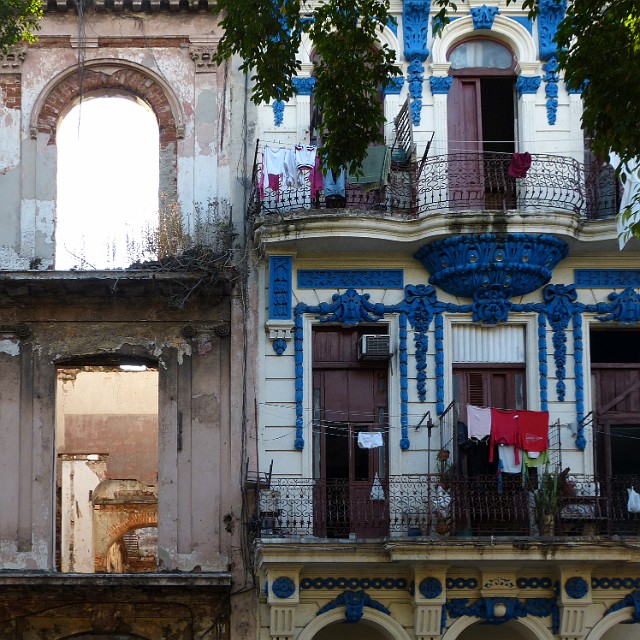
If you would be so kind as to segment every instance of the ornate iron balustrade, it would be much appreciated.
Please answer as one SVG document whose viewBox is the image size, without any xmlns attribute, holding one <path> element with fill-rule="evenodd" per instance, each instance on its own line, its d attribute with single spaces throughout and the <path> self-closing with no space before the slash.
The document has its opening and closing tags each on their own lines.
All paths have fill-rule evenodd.
<svg viewBox="0 0 640 640">
<path fill-rule="evenodd" d="M 363 191 L 356 185 L 347 185 L 345 198 L 341 201 L 326 199 L 322 193 L 312 194 L 307 175 L 298 189 L 260 190 L 257 183 L 262 169 L 257 155 L 254 167 L 253 187 L 249 213 L 254 215 L 336 207 L 376 211 L 395 215 L 416 216 L 433 213 L 455 213 L 465 211 L 503 211 L 516 210 L 520 213 L 539 213 L 543 211 L 567 211 L 588 219 L 599 219 L 615 215 L 618 209 L 619 189 L 613 172 L 608 165 L 591 164 L 587 166 L 569 157 L 546 154 L 532 154 L 531 166 L 523 178 L 512 178 L 508 172 L 513 154 L 494 152 L 459 152 L 451 154 L 430 157 L 425 160 L 419 178 L 416 164 L 393 164 L 387 185 L 377 190 Z"/>
<path fill-rule="evenodd" d="M 539 511 L 536 498 L 538 482 L 534 471 L 525 484 L 521 475 L 483 476 L 469 477 L 429 475 L 395 476 L 382 480 L 380 488 L 369 487 L 363 492 L 361 483 L 351 483 L 347 480 L 322 480 L 272 477 L 269 488 L 258 488 L 254 521 L 255 534 L 259 537 L 313 536 L 323 538 L 345 538 L 352 534 L 362 537 L 384 537 L 421 536 L 444 538 L 454 535 L 468 537 L 497 536 L 542 537 L 575 536 L 640 535 L 640 515 L 627 511 L 627 487 L 638 486 L 640 477 L 599 478 L 591 476 L 570 475 L 562 485 L 553 511 L 545 519 Z"/>
</svg>

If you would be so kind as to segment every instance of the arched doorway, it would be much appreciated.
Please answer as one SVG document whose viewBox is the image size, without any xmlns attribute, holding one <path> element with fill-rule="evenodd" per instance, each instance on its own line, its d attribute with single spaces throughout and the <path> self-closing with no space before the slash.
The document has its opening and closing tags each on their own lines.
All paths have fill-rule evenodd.
<svg viewBox="0 0 640 640">
<path fill-rule="evenodd" d="M 354 624 L 345 624 L 345 606 L 340 606 L 315 618 L 300 632 L 297 640 L 326 640 L 338 638 L 342 640 L 409 640 L 409 636 L 402 626 L 388 614 L 370 608 L 364 607 L 361 620 Z"/>
<path fill-rule="evenodd" d="M 339 637 L 342 640 L 386 640 L 387 636 L 377 629 L 365 622 L 356 624 L 348 624 L 344 623 L 334 623 L 322 629 L 314 636 L 314 640 L 334 640 Z"/>
<path fill-rule="evenodd" d="M 507 170 L 516 146 L 516 110 L 515 73 L 516 59 L 512 51 L 504 44 L 488 38 L 477 38 L 460 42 L 448 52 L 452 84 L 448 99 L 448 144 L 450 156 L 449 181 L 450 198 L 456 208 L 473 209 L 493 209 L 514 208 L 516 203 L 514 179 L 508 175 Z"/>
</svg>

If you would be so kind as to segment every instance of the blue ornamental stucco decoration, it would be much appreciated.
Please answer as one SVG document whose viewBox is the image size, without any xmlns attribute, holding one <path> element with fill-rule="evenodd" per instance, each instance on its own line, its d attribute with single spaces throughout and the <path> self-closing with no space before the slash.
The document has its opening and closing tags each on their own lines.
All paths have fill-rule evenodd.
<svg viewBox="0 0 640 640">
<path fill-rule="evenodd" d="M 452 599 L 447 601 L 445 608 L 450 618 L 458 618 L 464 616 L 472 616 L 482 619 L 484 624 L 500 625 L 512 620 L 531 615 L 538 617 L 552 616 L 552 630 L 554 634 L 558 633 L 560 616 L 556 598 L 540 598 L 528 599 L 521 601 L 515 598 L 485 597 L 469 605 L 469 599 Z M 505 608 L 505 615 L 499 615 L 498 604 Z"/>
<path fill-rule="evenodd" d="M 623 608 L 632 607 L 631 620 L 626 623 L 635 624 L 640 623 L 640 591 L 636 590 L 629 594 L 622 600 L 619 602 L 614 604 L 607 609 L 604 615 L 608 615 Z"/>
<path fill-rule="evenodd" d="M 565 586 L 565 590 L 568 596 L 574 599 L 582 599 L 589 593 L 589 586 L 586 580 L 581 577 L 577 576 L 567 579 Z"/>
<path fill-rule="evenodd" d="M 574 281 L 577 288 L 602 288 L 606 289 L 627 288 L 640 288 L 640 269 L 574 269 Z"/>
<path fill-rule="evenodd" d="M 342 577 L 336 578 L 329 577 L 323 578 L 305 578 L 300 581 L 300 590 L 314 589 L 319 590 L 348 589 L 352 590 L 361 589 L 390 590 L 394 589 L 399 590 L 406 590 L 410 587 L 406 578 L 359 578 L 355 577 L 347 578 Z"/>
<path fill-rule="evenodd" d="M 470 12 L 472 17 L 473 26 L 474 30 L 483 29 L 488 30 L 492 29 L 495 18 L 496 15 L 500 14 L 499 7 L 483 5 L 479 7 L 472 8 Z"/>
<path fill-rule="evenodd" d="M 443 590 L 442 583 L 437 578 L 433 577 L 428 577 L 421 581 L 418 588 L 420 593 L 424 598 L 429 599 L 434 599 L 441 595 Z"/>
<path fill-rule="evenodd" d="M 295 585 L 294 581 L 290 578 L 285 576 L 280 576 L 274 580 L 272 587 L 272 591 L 275 596 L 281 599 L 286 599 L 291 597 L 295 592 Z"/>
<path fill-rule="evenodd" d="M 512 304 L 509 299 L 511 295 L 511 291 L 506 285 L 496 284 L 491 284 L 485 288 L 476 290 L 473 295 L 474 301 L 472 307 L 474 320 L 482 322 L 486 324 L 496 324 L 507 321 Z"/>
<path fill-rule="evenodd" d="M 464 589 L 469 589 L 474 590 L 478 588 L 479 584 L 477 578 L 446 578 L 446 589 L 455 589 L 459 590 Z"/>
<path fill-rule="evenodd" d="M 557 56 L 558 52 L 556 43 L 554 41 L 557 32 L 558 26 L 565 16 L 567 5 L 567 0 L 540 0 L 539 5 L 538 23 L 539 57 L 545 64 L 543 65 L 546 97 L 547 118 L 550 125 L 555 125 L 557 117 L 558 99 L 558 85 L 559 81 Z"/>
<path fill-rule="evenodd" d="M 410 449 L 410 441 L 408 435 L 408 364 L 407 341 L 407 318 L 404 314 L 399 317 L 399 357 L 400 379 L 400 396 L 401 402 L 400 406 L 401 432 L 400 447 L 402 451 Z"/>
<path fill-rule="evenodd" d="M 285 102 L 281 100 L 275 100 L 272 105 L 274 116 L 274 125 L 277 127 L 281 126 L 283 122 L 284 116 Z"/>
<path fill-rule="evenodd" d="M 287 347 L 287 343 L 286 339 L 282 338 L 277 338 L 273 340 L 272 347 L 276 354 L 280 356 L 283 355 Z"/>
<path fill-rule="evenodd" d="M 435 95 L 440 94 L 447 95 L 451 88 L 453 81 L 453 76 L 431 76 L 429 79 L 431 92 Z"/>
<path fill-rule="evenodd" d="M 553 57 L 542 66 L 545 73 L 543 77 L 545 84 L 545 89 L 547 116 L 548 123 L 551 125 L 556 125 L 558 104 L 558 86 L 560 78 L 558 74 L 559 66 L 557 59 Z"/>
<path fill-rule="evenodd" d="M 494 284 L 505 291 L 505 298 L 524 295 L 540 288 L 551 279 L 552 271 L 558 263 L 568 255 L 568 244 L 548 234 L 509 234 L 501 235 L 488 233 L 460 235 L 433 242 L 420 249 L 414 256 L 430 274 L 429 283 L 455 296 L 474 299 L 478 304 L 474 310 L 474 320 L 482 319 L 477 313 L 482 301 L 477 292 L 490 289 Z M 496 295 L 491 295 L 486 298 L 488 304 L 496 305 Z"/>
<path fill-rule="evenodd" d="M 298 269 L 297 276 L 298 288 L 305 289 L 315 289 L 322 288 L 337 289 L 356 288 L 379 289 L 402 289 L 404 285 L 404 273 L 402 269 L 316 269 L 312 270 Z"/>
<path fill-rule="evenodd" d="M 291 80 L 295 91 L 297 95 L 312 95 L 315 89 L 316 78 L 312 76 L 310 77 L 295 77 Z"/>
<path fill-rule="evenodd" d="M 566 356 L 566 330 L 572 316 L 573 304 L 577 299 L 577 292 L 574 285 L 559 285 L 546 286 L 542 295 L 547 303 L 545 312 L 553 332 L 554 359 L 556 368 L 556 390 L 558 400 L 562 402 L 565 398 Z"/>
<path fill-rule="evenodd" d="M 640 296 L 633 288 L 628 288 L 620 293 L 611 292 L 606 299 L 611 300 L 611 304 L 601 303 L 597 304 L 597 312 L 605 315 L 595 318 L 600 321 L 613 321 L 623 323 L 635 323 L 640 322 Z"/>
<path fill-rule="evenodd" d="M 377 610 L 390 616 L 391 612 L 380 603 L 374 600 L 364 591 L 351 591 L 347 590 L 337 598 L 320 609 L 316 615 L 320 615 L 336 608 L 341 605 L 345 605 L 345 622 L 351 624 L 357 623 L 362 619 L 364 606 Z"/>
<path fill-rule="evenodd" d="M 535 95 L 540 87 L 542 80 L 541 76 L 519 76 L 516 82 L 516 90 L 519 97 L 526 94 L 530 94 Z"/>
<path fill-rule="evenodd" d="M 400 95 L 405 82 L 404 76 L 398 76 L 390 79 L 383 89 L 384 95 Z"/>
<path fill-rule="evenodd" d="M 269 318 L 276 320 L 290 320 L 292 309 L 292 256 L 271 256 L 269 259 L 269 285 L 270 289 L 269 308 Z"/>
<path fill-rule="evenodd" d="M 553 586 L 553 582 L 550 578 L 546 577 L 538 578 L 527 578 L 521 577 L 516 580 L 516 586 L 520 589 L 551 589 Z"/>
<path fill-rule="evenodd" d="M 412 101 L 411 108 L 413 125 L 420 125 L 424 75 L 425 69 L 423 64 L 429 54 L 429 50 L 427 46 L 429 17 L 431 0 L 403 0 L 403 23 L 404 53 L 405 59 L 409 62 L 407 80 L 409 88 L 409 94 Z"/>
<path fill-rule="evenodd" d="M 606 589 L 604 590 L 613 589 L 640 589 L 640 578 L 630 578 L 632 577 L 620 578 L 592 577 L 591 584 L 592 589 Z"/>
<path fill-rule="evenodd" d="M 540 0 L 538 4 L 539 12 L 537 17 L 538 25 L 539 54 L 540 60 L 547 61 L 558 54 L 557 45 L 554 41 L 558 27 L 565 15 L 567 7 L 567 0 Z"/>
<path fill-rule="evenodd" d="M 321 322 L 335 322 L 351 326 L 378 321 L 388 314 L 398 317 L 398 354 L 399 362 L 401 449 L 409 449 L 408 423 L 409 379 L 408 324 L 414 328 L 416 383 L 420 401 L 427 401 L 426 373 L 429 344 L 428 332 L 433 330 L 435 359 L 436 411 L 438 415 L 444 414 L 444 313 L 470 313 L 491 323 L 518 313 L 537 313 L 538 360 L 541 410 L 548 410 L 547 325 L 551 328 L 557 381 L 556 392 L 560 402 L 565 401 L 566 391 L 564 385 L 567 361 L 566 337 L 572 322 L 576 417 L 578 424 L 576 447 L 585 449 L 583 313 L 596 314 L 600 322 L 640 323 L 640 296 L 631 288 L 607 296 L 608 301 L 589 304 L 578 303 L 575 285 L 553 284 L 543 288 L 542 302 L 519 304 L 510 300 L 499 286 L 485 287 L 480 279 L 481 292 L 489 294 L 486 300 L 474 290 L 474 305 L 439 302 L 435 288 L 423 284 L 406 286 L 404 299 L 400 303 L 392 305 L 371 302 L 369 293 L 363 295 L 352 289 L 334 295 L 331 302 L 312 306 L 300 303 L 294 308 L 294 320 L 296 432 L 294 448 L 301 451 L 304 447 L 303 429 L 304 421 L 304 385 L 303 320 L 305 314 L 312 314 Z M 445 267 L 447 263 L 461 266 L 487 263 L 489 259 L 508 264 L 514 261 L 532 262 L 550 269 L 565 255 L 566 245 L 550 236 L 518 234 L 511 236 L 500 236 L 502 244 L 498 246 L 490 233 L 485 235 L 493 239 L 485 244 L 477 242 L 485 236 L 470 236 L 467 242 L 453 243 L 442 250 L 426 255 L 425 250 L 437 243 L 429 244 L 419 252 L 424 265 L 434 263 Z M 538 250 L 534 244 L 542 238 L 542 249 Z M 471 285 L 458 278 L 455 283 L 461 282 L 471 290 Z M 508 243 L 515 237 L 519 242 Z"/>
</svg>

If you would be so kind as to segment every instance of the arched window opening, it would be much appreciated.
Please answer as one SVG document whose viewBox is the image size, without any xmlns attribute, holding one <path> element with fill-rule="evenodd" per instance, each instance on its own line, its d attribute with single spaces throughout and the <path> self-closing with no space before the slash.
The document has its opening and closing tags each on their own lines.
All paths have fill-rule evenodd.
<svg viewBox="0 0 640 640">
<path fill-rule="evenodd" d="M 57 461 L 56 484 L 56 542 L 57 568 L 63 572 L 85 573 L 104 572 L 146 572 L 155 570 L 157 561 L 158 483 L 158 373 L 155 367 L 129 361 L 118 364 L 98 359 L 91 365 L 82 361 L 58 366 L 57 371 L 56 404 L 56 445 Z"/>
<path fill-rule="evenodd" d="M 120 268 L 147 257 L 145 253 L 152 230 L 157 228 L 159 171 L 159 130 L 155 115 L 145 103 L 123 93 L 118 95 L 91 95 L 75 106 L 61 119 L 57 132 L 58 160 L 55 248 L 55 269 L 93 269 Z"/>
</svg>

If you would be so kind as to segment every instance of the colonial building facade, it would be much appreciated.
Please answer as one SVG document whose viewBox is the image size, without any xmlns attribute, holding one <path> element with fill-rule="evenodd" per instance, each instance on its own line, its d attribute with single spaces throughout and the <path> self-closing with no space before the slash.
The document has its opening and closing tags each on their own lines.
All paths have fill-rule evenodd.
<svg viewBox="0 0 640 640">
<path fill-rule="evenodd" d="M 323 133 L 313 106 L 313 43 L 303 42 L 296 97 L 259 108 L 254 189 L 249 209 L 256 245 L 260 250 L 258 327 L 265 328 L 257 352 L 259 466 L 247 475 L 247 494 L 254 502 L 253 537 L 260 588 L 260 640 L 320 640 L 326 638 L 608 640 L 639 637 L 640 570 L 637 552 L 638 518 L 629 499 L 638 480 L 634 454 L 639 450 L 640 282 L 636 241 L 619 250 L 615 218 L 623 192 L 610 167 L 593 156 L 580 125 L 581 95 L 567 90 L 558 68 L 553 37 L 564 10 L 562 3 L 542 2 L 535 23 L 515 4 L 462 1 L 452 22 L 436 37 L 430 2 L 391 3 L 395 20 L 379 36 L 395 52 L 404 74 L 380 90 L 386 116 L 385 147 L 370 150 L 364 178 L 332 173 L 319 178 L 309 157 Z"/>
</svg>

